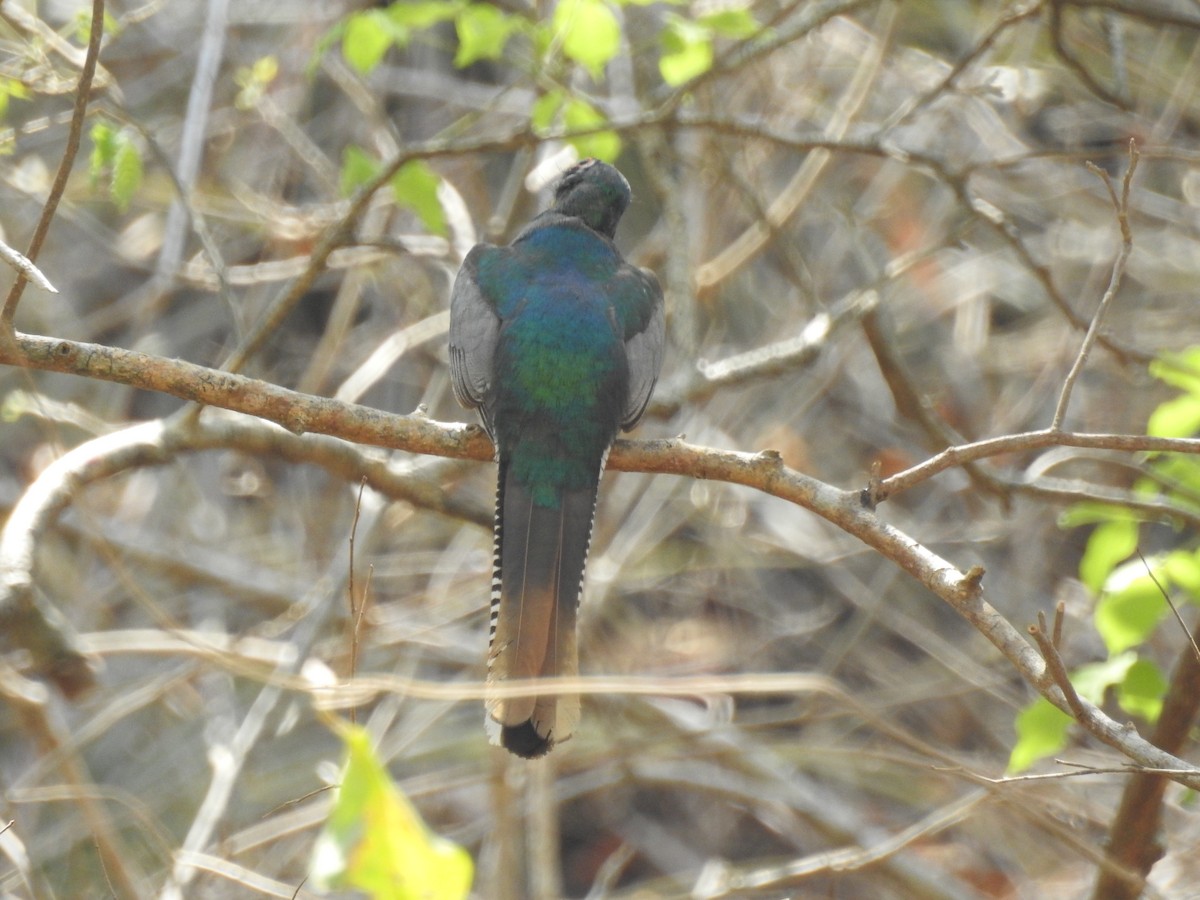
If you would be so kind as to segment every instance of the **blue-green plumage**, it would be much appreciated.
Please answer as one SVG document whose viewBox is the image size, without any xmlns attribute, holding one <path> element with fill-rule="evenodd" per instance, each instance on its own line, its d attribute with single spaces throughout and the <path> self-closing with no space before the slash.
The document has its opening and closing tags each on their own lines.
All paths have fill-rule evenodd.
<svg viewBox="0 0 1200 900">
<path fill-rule="evenodd" d="M 477 407 L 497 449 L 499 467 L 488 682 L 577 675 L 575 618 L 590 537 L 597 489 L 607 451 L 620 427 L 631 428 L 643 411 L 659 371 L 664 338 L 662 293 L 654 276 L 625 262 L 611 239 L 630 198 L 628 185 L 616 169 L 592 159 L 568 169 L 559 183 L 552 207 L 535 218 L 507 248 L 480 244 L 466 257 L 453 288 L 449 354 L 455 394 L 464 405 Z M 489 699 L 488 714 L 500 743 L 521 756 L 540 756 L 569 735 L 578 717 L 578 696 L 531 693 L 526 697 Z"/>
</svg>

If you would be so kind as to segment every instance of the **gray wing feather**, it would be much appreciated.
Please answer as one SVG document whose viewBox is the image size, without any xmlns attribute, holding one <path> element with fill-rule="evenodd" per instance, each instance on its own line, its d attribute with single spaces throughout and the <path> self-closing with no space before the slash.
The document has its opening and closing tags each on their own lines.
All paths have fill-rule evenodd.
<svg viewBox="0 0 1200 900">
<path fill-rule="evenodd" d="M 635 269 L 638 285 L 652 301 L 651 313 L 645 328 L 632 334 L 626 341 L 626 351 L 630 376 L 629 394 L 622 415 L 622 425 L 625 430 L 631 429 L 643 414 L 657 380 L 662 362 L 665 338 L 665 317 L 662 291 L 656 277 L 647 270 Z"/>
<path fill-rule="evenodd" d="M 467 256 L 455 280 L 452 292 L 449 337 L 450 370 L 455 397 L 462 406 L 470 408 L 482 406 L 491 386 L 493 361 L 500 321 L 477 281 L 478 258 L 484 253 L 496 249 L 487 245 L 477 245 Z"/>
</svg>

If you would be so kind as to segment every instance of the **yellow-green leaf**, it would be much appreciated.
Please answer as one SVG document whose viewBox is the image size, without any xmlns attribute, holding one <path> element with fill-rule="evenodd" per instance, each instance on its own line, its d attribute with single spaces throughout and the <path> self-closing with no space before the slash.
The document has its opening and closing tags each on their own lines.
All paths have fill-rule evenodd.
<svg viewBox="0 0 1200 900">
<path fill-rule="evenodd" d="M 440 177 L 422 160 L 413 160 L 401 167 L 391 180 L 392 189 L 398 203 L 407 207 L 415 212 L 430 233 L 445 236 L 448 230 L 442 206 L 438 198 L 438 189 L 441 183 Z"/>
<path fill-rule="evenodd" d="M 349 65 L 361 74 L 367 74 L 377 67 L 394 42 L 394 24 L 384 10 L 372 9 L 352 15 L 346 23 L 342 39 L 342 47 L 343 55 Z"/>
<path fill-rule="evenodd" d="M 1139 524 L 1132 520 L 1119 519 L 1099 524 L 1089 537 L 1079 566 L 1080 578 L 1087 587 L 1097 594 L 1101 591 L 1116 565 L 1129 557 L 1138 546 Z"/>
<path fill-rule="evenodd" d="M 318 889 L 357 889 L 374 900 L 461 900 L 467 896 L 473 876 L 473 863 L 466 850 L 430 831 L 407 799 L 394 784 L 371 746 L 369 735 L 362 728 L 347 726 L 343 735 L 346 746 L 346 759 L 335 803 L 314 847 L 310 873 Z"/>
<path fill-rule="evenodd" d="M 700 17 L 700 23 L 714 34 L 733 39 L 745 39 L 759 31 L 759 26 L 752 13 L 749 9 L 743 7 L 719 10 Z"/>
<path fill-rule="evenodd" d="M 660 74 L 668 85 L 679 86 L 711 69 L 713 59 L 712 37 L 709 30 L 695 23 L 677 16 L 672 16 L 661 34 L 661 51 L 659 63 Z"/>
<path fill-rule="evenodd" d="M 1073 720 L 1070 716 L 1055 707 L 1042 697 L 1038 698 L 1018 714 L 1015 721 L 1017 740 L 1011 752 L 1008 767 L 1009 772 L 1018 773 L 1027 769 L 1040 759 L 1053 755 L 1065 747 L 1069 728 Z"/>
<path fill-rule="evenodd" d="M 1071 682 L 1080 696 L 1097 705 L 1102 704 L 1107 690 L 1125 679 L 1130 669 L 1137 661 L 1137 655 L 1132 651 L 1126 651 L 1112 656 L 1107 660 L 1083 665 L 1071 673 Z"/>
<path fill-rule="evenodd" d="M 612 163 L 619 156 L 621 148 L 621 140 L 617 132 L 602 130 L 583 136 L 570 139 L 570 143 L 574 146 L 582 157 L 593 157 Z M 564 125 L 569 129 L 585 129 L 604 124 L 608 121 L 600 112 L 584 100 L 574 97 L 567 100 L 563 110 Z"/>
<path fill-rule="evenodd" d="M 1122 709 L 1131 714 L 1139 716 L 1150 722 L 1157 721 L 1162 709 L 1164 696 L 1167 689 L 1167 683 L 1158 667 L 1148 660 L 1140 660 L 1130 667 L 1124 679 L 1117 687 L 1117 699 Z"/>
<path fill-rule="evenodd" d="M 1200 396 L 1200 347 L 1192 347 L 1180 353 L 1165 353 L 1158 359 L 1151 361 L 1149 369 L 1151 375 L 1179 389 Z"/>
<path fill-rule="evenodd" d="M 387 7 L 386 13 L 396 25 L 406 30 L 421 30 L 432 26 L 440 22 L 454 19 L 464 4 L 458 0 L 407 0 L 403 2 L 397 1 Z"/>
<path fill-rule="evenodd" d="M 348 196 L 373 178 L 378 170 L 378 163 L 361 148 L 355 145 L 348 145 L 343 149 L 342 160 L 342 167 L 340 175 L 340 187 L 343 194 Z"/>
<path fill-rule="evenodd" d="M 1184 394 L 1165 401 L 1155 408 L 1149 417 L 1147 425 L 1147 435 L 1159 437 L 1191 437 L 1200 431 L 1200 396 L 1192 394 Z"/>
<path fill-rule="evenodd" d="M 1147 575 L 1128 580 L 1121 588 L 1105 594 L 1097 603 L 1094 616 L 1094 623 L 1111 655 L 1141 644 L 1157 626 L 1166 611 L 1166 603 L 1157 585 Z"/>
<path fill-rule="evenodd" d="M 92 147 L 89 169 L 92 181 L 93 187 L 97 186 L 101 174 L 111 165 L 116 153 L 116 132 L 106 122 L 98 121 L 91 127 L 90 136 Z"/>
<path fill-rule="evenodd" d="M 112 173 L 110 183 L 111 196 L 118 209 L 123 212 L 127 210 L 134 194 L 141 185 L 143 173 L 143 164 L 140 152 L 133 138 L 122 131 L 118 136 L 117 144 L 112 164 Z"/>
<path fill-rule="evenodd" d="M 615 15 L 604 0 L 560 0 L 555 10 L 552 22 L 556 34 L 560 36 L 563 52 L 567 57 L 583 66 L 596 81 L 602 77 L 604 68 L 619 50 L 621 33 L 619 23 Z"/>
<path fill-rule="evenodd" d="M 536 99 L 530 112 L 530 122 L 535 131 L 544 132 L 553 124 L 556 117 L 563 105 L 565 97 L 562 91 L 556 89 L 547 92 Z"/>
<path fill-rule="evenodd" d="M 455 19 L 459 46 L 453 62 L 456 67 L 463 68 L 477 61 L 499 59 L 503 56 L 506 45 L 512 34 L 522 26 L 521 19 L 490 5 L 479 3 L 473 3 L 461 9 Z"/>
<path fill-rule="evenodd" d="M 1192 600 L 1200 599 L 1200 557 L 1195 550 L 1177 550 L 1170 553 L 1163 559 L 1162 572 L 1171 584 L 1178 586 L 1188 594 Z"/>
</svg>

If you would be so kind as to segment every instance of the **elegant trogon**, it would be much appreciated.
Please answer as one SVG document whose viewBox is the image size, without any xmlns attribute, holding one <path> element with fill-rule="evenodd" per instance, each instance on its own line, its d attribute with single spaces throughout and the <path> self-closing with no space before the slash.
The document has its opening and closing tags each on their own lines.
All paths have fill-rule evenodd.
<svg viewBox="0 0 1200 900">
<path fill-rule="evenodd" d="M 535 217 L 507 247 L 477 244 L 465 258 L 452 289 L 449 343 L 452 384 L 459 403 L 477 409 L 497 451 L 498 471 L 487 682 L 492 686 L 519 679 L 570 678 L 578 674 L 576 619 L 600 480 L 607 453 L 620 428 L 631 429 L 644 411 L 660 370 L 664 342 L 663 295 L 655 275 L 626 262 L 614 242 L 615 230 L 632 197 L 629 184 L 617 169 L 593 158 L 571 166 L 556 184 L 552 206 Z M 493 741 L 522 757 L 539 757 L 570 736 L 581 715 L 578 695 L 533 692 L 525 696 L 486 700 L 487 730 Z"/>
</svg>

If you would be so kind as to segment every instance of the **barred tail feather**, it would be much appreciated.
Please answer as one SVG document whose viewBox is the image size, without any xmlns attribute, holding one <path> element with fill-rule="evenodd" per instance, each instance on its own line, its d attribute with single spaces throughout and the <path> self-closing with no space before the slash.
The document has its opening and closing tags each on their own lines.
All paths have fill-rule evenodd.
<svg viewBox="0 0 1200 900">
<path fill-rule="evenodd" d="M 512 680 L 578 676 L 576 621 L 596 504 L 596 488 L 561 492 L 554 507 L 535 505 L 530 490 L 510 477 L 507 464 L 501 463 L 498 484 L 494 547 L 494 565 L 487 684 L 496 685 Z M 580 702 L 577 694 L 531 694 L 513 698 L 490 698 L 487 702 L 488 737 L 520 756 L 532 758 L 546 754 L 555 744 L 569 738 L 580 718 Z"/>
</svg>

